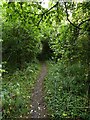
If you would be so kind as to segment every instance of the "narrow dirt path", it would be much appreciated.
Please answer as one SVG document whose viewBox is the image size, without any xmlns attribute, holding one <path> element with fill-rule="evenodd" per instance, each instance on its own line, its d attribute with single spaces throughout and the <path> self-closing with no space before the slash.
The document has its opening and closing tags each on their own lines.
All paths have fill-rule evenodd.
<svg viewBox="0 0 90 120">
<path fill-rule="evenodd" d="M 31 105 L 31 111 L 30 109 L 31 116 L 30 114 L 31 118 L 46 118 L 47 115 L 46 110 L 46 109 L 43 98 L 44 98 L 43 89 L 43 83 L 45 76 L 47 72 L 46 64 L 44 62 L 40 64 L 42 65 L 42 66 L 40 74 L 35 85 L 35 87 L 32 94 Z"/>
</svg>

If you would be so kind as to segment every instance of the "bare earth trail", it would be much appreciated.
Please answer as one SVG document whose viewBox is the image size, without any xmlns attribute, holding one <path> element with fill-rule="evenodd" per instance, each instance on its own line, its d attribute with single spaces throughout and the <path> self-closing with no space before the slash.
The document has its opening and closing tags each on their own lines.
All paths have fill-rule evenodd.
<svg viewBox="0 0 90 120">
<path fill-rule="evenodd" d="M 30 114 L 31 112 L 30 118 L 46 118 L 47 114 L 46 109 L 44 102 L 44 98 L 43 100 L 44 96 L 43 91 L 43 82 L 47 72 L 47 68 L 45 62 L 42 62 L 41 65 L 42 66 L 40 74 L 38 77 L 37 81 L 34 88 L 31 99 L 31 107 Z"/>
</svg>

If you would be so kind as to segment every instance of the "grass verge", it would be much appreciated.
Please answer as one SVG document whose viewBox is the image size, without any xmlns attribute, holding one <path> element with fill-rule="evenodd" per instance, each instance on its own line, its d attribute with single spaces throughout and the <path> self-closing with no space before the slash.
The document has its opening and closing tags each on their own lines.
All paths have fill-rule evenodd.
<svg viewBox="0 0 90 120">
<path fill-rule="evenodd" d="M 67 66 L 64 64 L 59 62 L 57 63 L 53 62 L 49 62 L 48 65 L 48 74 L 44 82 L 45 92 L 45 100 L 47 105 L 47 109 L 50 117 L 52 117 L 56 119 L 63 118 L 77 119 L 81 118 L 89 120 L 89 115 L 87 110 L 88 106 L 87 90 L 86 77 L 85 73 L 85 69 L 84 66 L 78 63 L 71 65 Z"/>
<path fill-rule="evenodd" d="M 3 77 L 2 88 L 2 110 L 3 120 L 7 118 L 14 118 L 19 117 L 21 118 L 27 114 L 29 114 L 30 108 L 31 91 L 33 87 L 40 70 L 40 64 L 37 62 L 33 62 L 35 63 L 28 63 L 26 68 L 22 70 L 18 70 L 11 75 L 8 75 L 8 74 Z"/>
</svg>

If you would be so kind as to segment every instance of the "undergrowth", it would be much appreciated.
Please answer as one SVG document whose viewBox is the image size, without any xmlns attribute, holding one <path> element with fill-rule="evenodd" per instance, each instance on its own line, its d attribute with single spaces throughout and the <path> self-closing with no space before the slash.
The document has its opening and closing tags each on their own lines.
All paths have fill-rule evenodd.
<svg viewBox="0 0 90 120">
<path fill-rule="evenodd" d="M 29 114 L 30 108 L 31 91 L 32 89 L 38 74 L 40 69 L 40 64 L 36 62 L 34 63 L 28 63 L 26 68 L 22 70 L 18 70 L 11 75 L 8 75 L 8 74 L 3 77 L 2 88 L 2 114 L 3 120 L 7 118 L 14 118 L 18 117 L 22 118 L 23 117 L 27 114 Z"/>
<path fill-rule="evenodd" d="M 78 63 L 76 63 L 72 65 L 66 66 L 65 64 L 58 62 L 59 63 L 49 62 L 48 67 L 48 74 L 46 78 L 44 83 L 45 91 L 45 100 L 47 105 L 47 109 L 50 117 L 57 118 L 57 119 L 62 118 L 73 118 L 75 119 L 82 118 L 86 120 L 86 119 L 88 120 L 89 119 L 89 115 L 87 111 L 88 103 L 88 101 L 86 91 L 87 91 L 86 80 L 85 70 L 84 66 Z"/>
</svg>

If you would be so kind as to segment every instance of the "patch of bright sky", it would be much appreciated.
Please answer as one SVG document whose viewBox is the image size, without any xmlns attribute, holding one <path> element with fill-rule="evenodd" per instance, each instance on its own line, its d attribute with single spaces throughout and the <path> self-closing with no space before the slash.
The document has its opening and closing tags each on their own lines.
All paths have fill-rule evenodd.
<svg viewBox="0 0 90 120">
<path fill-rule="evenodd" d="M 73 2 L 78 3 L 80 2 L 81 3 L 85 1 L 86 0 L 72 0 Z"/>
<path fill-rule="evenodd" d="M 43 3 L 42 4 L 41 3 L 42 7 L 47 8 L 49 8 L 49 4 L 50 0 L 39 0 Z M 59 0 L 62 2 L 63 1 L 67 1 L 65 2 L 71 1 L 72 3 L 72 1 L 76 3 L 80 2 L 81 3 L 85 1 L 88 1 L 86 0 Z M 55 1 L 54 0 L 54 2 L 55 2 Z"/>
<path fill-rule="evenodd" d="M 42 4 L 41 3 L 42 7 L 46 8 L 50 7 L 48 6 L 49 4 L 49 0 L 41 0 Z"/>
</svg>

